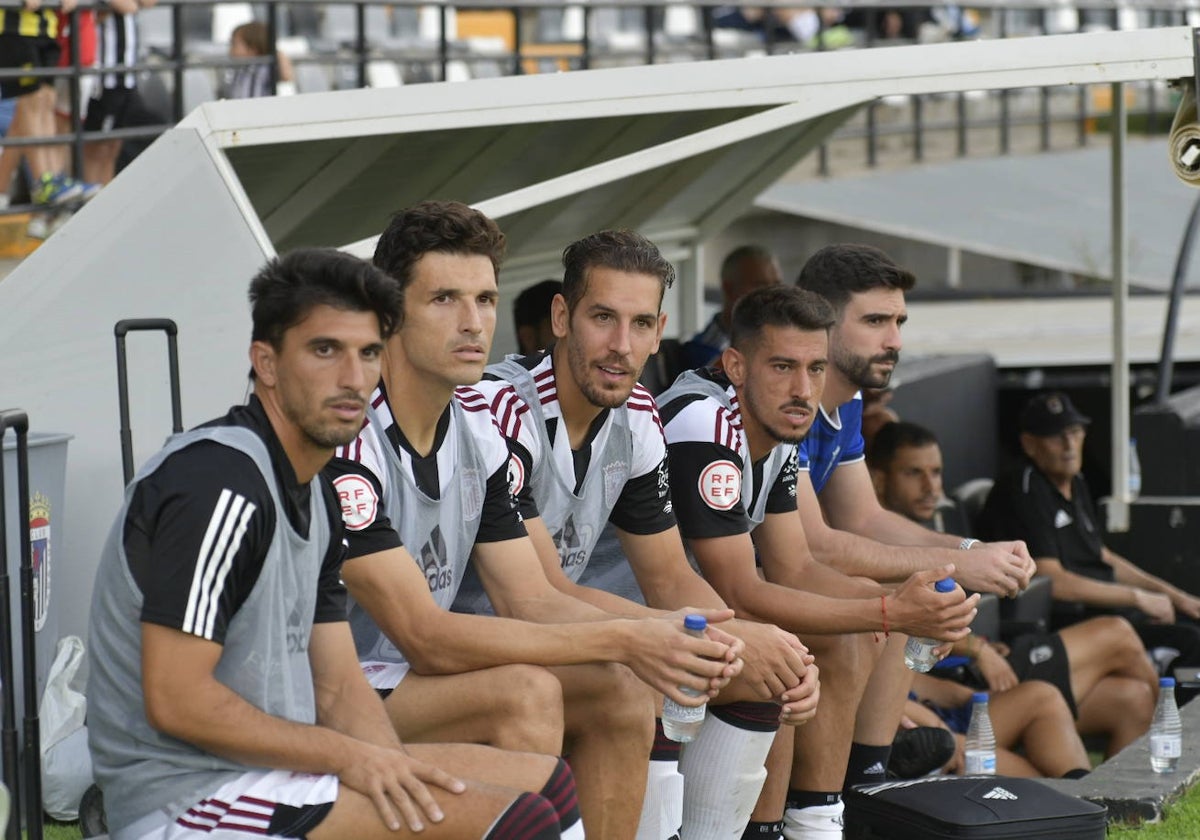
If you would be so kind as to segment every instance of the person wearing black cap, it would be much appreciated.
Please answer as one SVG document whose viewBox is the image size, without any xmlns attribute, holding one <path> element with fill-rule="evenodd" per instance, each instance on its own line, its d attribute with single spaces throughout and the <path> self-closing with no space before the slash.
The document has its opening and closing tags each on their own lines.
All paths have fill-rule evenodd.
<svg viewBox="0 0 1200 840">
<path fill-rule="evenodd" d="M 989 494 L 978 520 L 978 531 L 986 538 L 1004 537 L 1024 539 L 1040 573 L 1051 579 L 1054 599 L 1052 622 L 1056 629 L 1095 615 L 1121 614 L 1130 620 L 1164 672 L 1173 665 L 1200 665 L 1200 599 L 1143 570 L 1103 545 L 1097 510 L 1081 472 L 1083 445 L 1090 419 L 1079 411 L 1065 393 L 1049 392 L 1032 397 L 1019 416 L 1020 441 L 1026 460 L 1019 470 L 1000 477 Z"/>
</svg>

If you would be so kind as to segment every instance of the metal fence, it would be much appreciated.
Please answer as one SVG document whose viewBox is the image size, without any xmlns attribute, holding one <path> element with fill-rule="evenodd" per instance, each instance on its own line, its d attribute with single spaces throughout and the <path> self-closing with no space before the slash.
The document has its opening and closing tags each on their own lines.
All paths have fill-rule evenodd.
<svg viewBox="0 0 1200 840">
<path fill-rule="evenodd" d="M 451 5 L 367 0 L 350 3 L 312 2 L 200 3 L 189 0 L 164 0 L 139 14 L 141 47 L 136 64 L 114 68 L 137 73 L 142 94 L 161 123 L 93 132 L 84 132 L 79 79 L 115 70 L 82 66 L 77 41 L 70 42 L 68 67 L 40 70 L 42 77 L 66 78 L 67 132 L 48 137 L 4 139 L 3 145 L 70 144 L 73 172 L 81 174 L 84 143 L 104 139 L 141 140 L 161 133 L 196 105 L 221 95 L 220 77 L 239 67 L 267 65 L 276 84 L 279 52 L 288 54 L 295 73 L 294 89 L 304 92 L 634 65 L 962 39 L 1020 37 L 1081 31 L 1179 25 L 1200 20 L 1200 9 L 1171 3 L 1023 4 L 924 7 L 870 0 L 850 6 L 801 9 L 773 0 L 746 7 L 710 3 L 626 2 L 563 4 L 518 0 L 502 5 L 466 0 Z M 1045 151 L 1061 144 L 1085 145 L 1090 132 L 1103 129 L 1111 110 L 1103 91 L 1079 87 L 1025 91 L 964 92 L 948 96 L 918 96 L 870 104 L 830 140 L 856 159 L 849 165 L 875 167 L 885 154 L 918 161 L 925 159 L 936 137 L 940 154 L 1008 154 L 1016 132 Z M 1136 130 L 1166 131 L 1174 106 L 1166 89 L 1150 84 L 1130 87 L 1129 110 Z M 226 53 L 232 24 L 253 18 L 265 22 L 268 33 L 268 57 L 235 60 Z M 822 175 L 833 170 L 829 143 L 819 149 L 815 166 Z M 27 69 L 3 69 L 0 77 L 31 75 Z"/>
</svg>

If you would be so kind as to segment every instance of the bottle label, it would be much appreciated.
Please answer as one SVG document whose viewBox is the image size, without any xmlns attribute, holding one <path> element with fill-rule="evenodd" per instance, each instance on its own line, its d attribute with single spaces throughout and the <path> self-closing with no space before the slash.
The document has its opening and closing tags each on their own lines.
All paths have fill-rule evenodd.
<svg viewBox="0 0 1200 840">
<path fill-rule="evenodd" d="M 695 707 L 686 707 L 678 704 L 668 698 L 664 698 L 663 707 L 663 717 L 679 723 L 687 724 L 700 722 L 704 720 L 706 713 L 706 705 Z"/>
<path fill-rule="evenodd" d="M 1150 741 L 1151 755 L 1155 758 L 1162 758 L 1166 759 L 1177 758 L 1181 757 L 1181 736 L 1177 735 L 1151 735 Z"/>
<path fill-rule="evenodd" d="M 965 755 L 965 771 L 967 775 L 978 774 L 986 774 L 991 775 L 996 773 L 996 758 L 994 752 L 974 751 L 967 751 Z"/>
</svg>

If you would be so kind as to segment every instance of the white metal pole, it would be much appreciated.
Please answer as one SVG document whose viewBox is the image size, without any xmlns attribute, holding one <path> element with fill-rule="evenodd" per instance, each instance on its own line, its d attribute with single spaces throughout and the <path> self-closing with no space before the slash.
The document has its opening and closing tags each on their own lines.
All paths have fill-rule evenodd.
<svg viewBox="0 0 1200 840">
<path fill-rule="evenodd" d="M 1112 460 L 1112 487 L 1107 519 L 1108 531 L 1122 532 L 1129 530 L 1129 504 L 1131 500 L 1128 487 L 1129 455 L 1129 377 L 1127 347 L 1126 312 L 1128 301 L 1125 160 L 1127 117 L 1123 82 L 1112 83 L 1111 187 L 1112 226 L 1111 233 L 1112 261 L 1113 351 L 1111 376 Z"/>
</svg>

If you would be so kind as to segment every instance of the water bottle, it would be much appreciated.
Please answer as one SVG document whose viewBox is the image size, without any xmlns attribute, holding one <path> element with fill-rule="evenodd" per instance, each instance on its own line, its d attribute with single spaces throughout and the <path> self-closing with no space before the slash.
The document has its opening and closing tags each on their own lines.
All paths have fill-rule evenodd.
<svg viewBox="0 0 1200 840">
<path fill-rule="evenodd" d="M 1175 698 L 1175 680 L 1171 677 L 1163 677 L 1159 680 L 1160 694 L 1150 729 L 1150 750 L 1152 770 L 1157 773 L 1171 773 L 1175 771 L 1181 753 L 1182 743 L 1180 716 Z"/>
<path fill-rule="evenodd" d="M 933 638 L 909 636 L 904 651 L 904 661 L 906 666 L 916 672 L 925 673 L 932 669 L 938 662 L 938 658 L 934 652 L 935 648 L 942 643 Z M 955 588 L 955 582 L 953 578 L 948 577 L 936 582 L 935 590 L 940 593 L 952 592 Z"/>
<path fill-rule="evenodd" d="M 969 775 L 994 775 L 996 771 L 996 762 L 995 739 L 988 709 L 989 694 L 985 692 L 974 693 L 972 700 L 972 711 L 965 742 L 965 772 Z"/>
<path fill-rule="evenodd" d="M 1140 460 L 1138 455 L 1136 438 L 1131 438 L 1129 444 L 1128 486 L 1129 495 L 1131 499 L 1137 499 L 1140 494 L 1142 483 Z"/>
<path fill-rule="evenodd" d="M 664 697 L 661 720 L 664 734 L 672 740 L 683 743 L 691 742 L 697 735 L 706 715 L 706 704 L 693 707 L 680 705 L 668 697 Z M 708 621 L 701 615 L 687 615 L 684 622 L 685 630 L 691 636 L 703 637 Z M 696 697 L 701 696 L 706 693 L 680 685 L 680 691 L 689 696 Z"/>
</svg>

